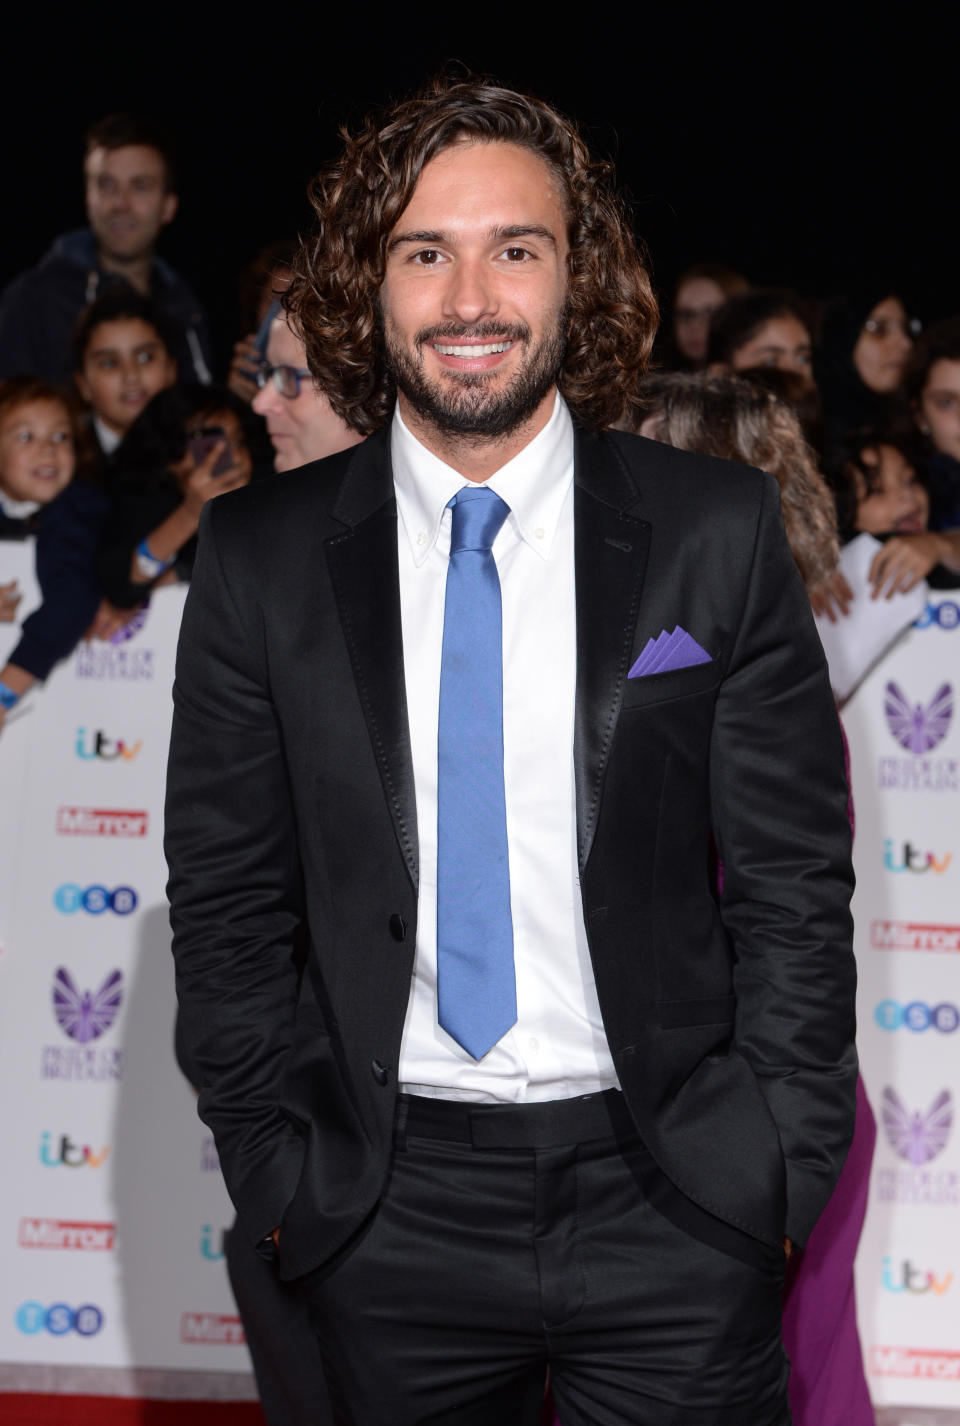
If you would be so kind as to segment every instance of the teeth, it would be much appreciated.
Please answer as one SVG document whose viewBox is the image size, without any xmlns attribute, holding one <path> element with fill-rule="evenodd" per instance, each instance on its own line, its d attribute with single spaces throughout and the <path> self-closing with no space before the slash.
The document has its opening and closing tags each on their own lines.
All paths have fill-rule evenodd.
<svg viewBox="0 0 960 1426">
<path fill-rule="evenodd" d="M 434 344 L 435 349 L 439 354 L 470 358 L 475 358 L 505 351 L 513 344 L 509 341 L 494 343 L 479 346 L 463 346 L 457 345 L 445 346 L 438 344 Z"/>
</svg>

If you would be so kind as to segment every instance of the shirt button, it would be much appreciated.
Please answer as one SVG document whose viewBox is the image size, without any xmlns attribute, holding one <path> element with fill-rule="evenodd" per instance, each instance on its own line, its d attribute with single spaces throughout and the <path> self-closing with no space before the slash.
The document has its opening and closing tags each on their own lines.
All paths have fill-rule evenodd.
<svg viewBox="0 0 960 1426">
<path fill-rule="evenodd" d="M 416 540 L 417 545 L 420 546 L 425 545 L 427 538 L 426 532 L 421 531 L 417 533 Z"/>
<path fill-rule="evenodd" d="M 531 1037 L 528 1042 L 529 1049 L 534 1052 L 538 1052 L 540 1047 L 539 1040 L 535 1037 Z"/>
<path fill-rule="evenodd" d="M 543 539 L 545 534 L 545 530 L 541 527 L 537 527 L 534 532 L 537 539 Z"/>
</svg>

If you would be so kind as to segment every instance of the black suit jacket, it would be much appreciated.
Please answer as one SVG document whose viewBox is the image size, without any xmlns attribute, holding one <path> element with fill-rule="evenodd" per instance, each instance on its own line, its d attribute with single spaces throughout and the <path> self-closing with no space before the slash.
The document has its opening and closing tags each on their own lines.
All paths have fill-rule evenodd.
<svg viewBox="0 0 960 1426">
<path fill-rule="evenodd" d="M 855 1076 L 850 844 L 841 738 L 817 633 L 783 534 L 776 483 L 758 472 L 617 433 L 576 435 L 575 562 L 578 613 L 575 771 L 583 911 L 607 1038 L 632 1116 L 661 1168 L 682 1191 L 713 1214 L 768 1243 L 805 1239 L 835 1184 L 853 1127 Z M 254 1242 L 282 1223 L 281 1271 L 292 1277 L 331 1259 L 376 1208 L 389 1159 L 398 1059 L 416 942 L 418 843 L 403 671 L 396 518 L 387 431 L 349 451 L 208 503 L 179 647 L 166 828 L 181 1030 L 242 1228 Z M 680 624 L 712 655 L 711 663 L 629 681 L 626 674 L 647 640 Z M 301 980 L 291 960 L 293 936 L 306 919 L 311 945 Z M 726 868 L 718 903 L 712 845 Z"/>
</svg>

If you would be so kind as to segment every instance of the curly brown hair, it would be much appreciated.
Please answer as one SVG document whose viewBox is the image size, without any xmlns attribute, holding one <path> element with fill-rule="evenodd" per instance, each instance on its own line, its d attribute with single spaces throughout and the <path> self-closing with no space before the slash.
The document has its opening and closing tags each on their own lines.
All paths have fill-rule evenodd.
<svg viewBox="0 0 960 1426">
<path fill-rule="evenodd" d="M 538 154 L 560 178 L 568 215 L 569 271 L 567 348 L 558 385 L 576 417 L 589 429 L 600 430 L 633 415 L 656 329 L 657 306 L 644 260 L 622 202 L 612 187 L 612 164 L 593 160 L 574 126 L 541 101 L 481 80 L 440 78 L 381 117 L 368 117 L 355 136 L 343 128 L 344 151 L 311 182 L 309 193 L 316 216 L 316 229 L 300 246 L 294 278 L 284 298 L 293 328 L 305 343 L 309 368 L 335 411 L 352 428 L 365 435 L 385 424 L 392 413 L 396 390 L 386 360 L 377 296 L 384 278 L 388 237 L 411 199 L 427 162 L 459 140 L 514 143 Z"/>
<path fill-rule="evenodd" d="M 808 588 L 832 576 L 838 564 L 839 548 L 834 501 L 794 412 L 777 396 L 739 377 L 676 374 L 653 375 L 644 382 L 641 397 L 642 419 L 635 424 L 656 439 L 679 448 L 757 467 L 776 477 L 780 490 L 784 527 L 793 557 Z"/>
</svg>

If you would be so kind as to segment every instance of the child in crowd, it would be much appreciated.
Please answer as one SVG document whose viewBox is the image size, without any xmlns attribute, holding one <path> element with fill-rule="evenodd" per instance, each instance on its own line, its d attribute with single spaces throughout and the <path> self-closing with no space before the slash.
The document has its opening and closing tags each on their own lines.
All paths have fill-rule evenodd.
<svg viewBox="0 0 960 1426">
<path fill-rule="evenodd" d="M 183 382 L 159 393 L 135 422 L 112 459 L 109 474 L 110 513 L 103 531 L 98 569 L 105 595 L 119 610 L 139 606 L 157 584 L 190 579 L 201 510 L 206 500 L 248 483 L 256 466 L 269 470 L 271 462 L 261 422 L 246 403 L 225 388 Z"/>
<path fill-rule="evenodd" d="M 934 326 L 916 345 L 907 368 L 905 390 L 915 420 L 923 438 L 921 468 L 931 496 L 930 527 L 933 531 L 960 528 L 960 318 L 954 318 Z"/>
<path fill-rule="evenodd" d="M 101 598 L 94 570 L 95 550 L 107 501 L 86 481 L 75 481 L 75 432 L 66 399 L 56 388 L 27 376 L 0 383 L 0 571 L 3 567 L 3 543 L 36 534 L 35 568 L 43 603 L 24 620 L 14 647 L 0 669 L 0 728 L 7 713 L 37 680 L 45 679 L 57 661 L 68 655 L 89 627 Z M 4 609 L 10 623 L 16 616 L 17 593 L 9 582 L 4 587 Z"/>
<path fill-rule="evenodd" d="M 174 337 L 150 301 L 131 289 L 110 291 L 91 304 L 80 316 L 74 336 L 75 385 L 90 410 L 91 425 L 102 456 L 109 456 L 153 397 L 176 381 L 177 370 L 173 352 Z"/>
<path fill-rule="evenodd" d="M 712 373 L 738 372 L 755 367 L 771 367 L 795 373 L 808 387 L 814 387 L 812 318 L 807 304 L 790 291 L 778 289 L 757 289 L 730 298 L 711 316 L 708 354 Z"/>
<path fill-rule="evenodd" d="M 960 530 L 929 530 L 930 497 L 919 477 L 910 440 L 895 435 L 862 433 L 837 448 L 828 471 L 835 495 L 841 539 L 845 542 L 864 532 L 884 540 L 867 573 L 874 599 L 909 591 L 923 578 L 935 588 L 953 588 L 960 584 Z M 829 587 L 830 602 L 814 600 L 815 608 L 833 618 L 837 608 L 845 614 L 854 595 L 843 576 L 838 574 Z"/>
</svg>

